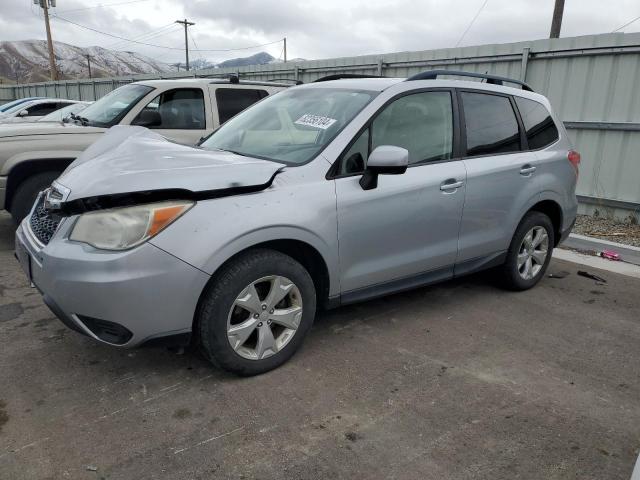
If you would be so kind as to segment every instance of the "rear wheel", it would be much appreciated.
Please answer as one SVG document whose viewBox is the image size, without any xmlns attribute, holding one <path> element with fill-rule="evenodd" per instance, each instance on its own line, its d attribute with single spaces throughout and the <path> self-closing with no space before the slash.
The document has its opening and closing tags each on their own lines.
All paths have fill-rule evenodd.
<svg viewBox="0 0 640 480">
<path fill-rule="evenodd" d="M 526 290 L 536 285 L 544 275 L 550 261 L 555 243 L 553 225 L 548 216 L 540 212 L 533 211 L 526 214 L 516 230 L 509 248 L 506 262 L 501 268 L 501 274 L 504 286 L 512 290 Z"/>
<path fill-rule="evenodd" d="M 313 322 L 316 308 L 316 296 L 313 281 L 304 267 L 292 258 L 279 252 L 270 250 L 253 250 L 233 260 L 222 269 L 204 295 L 197 318 L 198 332 L 201 346 L 206 356 L 214 363 L 226 370 L 241 375 L 255 375 L 276 368 L 289 359 L 301 345 Z"/>
<path fill-rule="evenodd" d="M 57 171 L 46 171 L 31 176 L 22 181 L 17 187 L 12 199 L 10 212 L 16 224 L 19 224 L 29 213 L 36 199 L 39 192 L 49 187 L 54 180 L 59 177 L 61 172 Z"/>
</svg>

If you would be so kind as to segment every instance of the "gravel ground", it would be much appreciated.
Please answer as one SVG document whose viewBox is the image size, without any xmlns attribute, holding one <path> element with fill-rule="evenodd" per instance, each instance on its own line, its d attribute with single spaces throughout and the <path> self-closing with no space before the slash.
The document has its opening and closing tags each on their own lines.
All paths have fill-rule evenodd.
<svg viewBox="0 0 640 480">
<path fill-rule="evenodd" d="M 618 222 L 613 220 L 585 215 L 578 215 L 575 226 L 573 229 L 573 233 L 584 235 L 619 243 L 640 247 L 640 225 L 635 224 Z"/>
</svg>

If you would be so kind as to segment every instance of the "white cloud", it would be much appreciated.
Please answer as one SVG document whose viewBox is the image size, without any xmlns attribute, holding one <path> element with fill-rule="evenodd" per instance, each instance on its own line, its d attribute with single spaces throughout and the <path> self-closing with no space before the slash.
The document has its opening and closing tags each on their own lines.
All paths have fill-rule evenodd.
<svg viewBox="0 0 640 480">
<path fill-rule="evenodd" d="M 84 25 L 127 38 L 131 38 L 159 28 L 185 16 L 197 24 L 189 29 L 195 42 L 200 49 L 236 48 L 264 43 L 287 37 L 289 57 L 319 58 L 447 47 L 454 46 L 484 0 L 366 0 L 307 0 L 303 2 L 291 0 L 149 0 L 135 3 L 74 11 L 99 4 L 120 3 L 125 0 L 58 0 L 59 15 Z M 462 45 L 510 42 L 548 37 L 553 1 L 511 0 L 490 0 L 465 37 Z M 570 36 L 609 32 L 640 14 L 640 7 L 635 0 L 604 2 L 600 0 L 567 1 L 562 36 Z M 38 7 L 29 0 L 0 0 L 0 28 L 2 40 L 44 38 L 44 23 Z M 168 62 L 180 61 L 184 54 L 179 50 L 170 50 L 122 42 L 54 19 L 52 23 L 54 39 L 81 46 L 97 45 L 135 51 Z M 275 56 L 281 55 L 282 45 L 235 52 L 192 52 L 192 58 L 204 57 L 213 60 L 221 60 L 266 50 Z M 142 42 L 183 48 L 184 38 L 178 25 Z M 640 31 L 640 20 L 625 30 Z"/>
</svg>

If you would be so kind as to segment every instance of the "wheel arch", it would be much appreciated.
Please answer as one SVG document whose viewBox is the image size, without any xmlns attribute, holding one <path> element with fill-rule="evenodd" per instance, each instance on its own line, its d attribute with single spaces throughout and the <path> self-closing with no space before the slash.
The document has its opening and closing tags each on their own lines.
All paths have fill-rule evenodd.
<svg viewBox="0 0 640 480">
<path fill-rule="evenodd" d="M 563 216 L 562 207 L 555 201 L 550 199 L 546 199 L 538 202 L 531 207 L 527 212 L 535 211 L 547 215 L 550 219 L 554 228 L 554 248 L 558 245 L 562 234 Z"/>
<path fill-rule="evenodd" d="M 5 198 L 5 208 L 8 212 L 11 208 L 14 194 L 19 185 L 30 176 L 49 171 L 57 171 L 61 172 L 70 164 L 74 161 L 74 158 L 43 158 L 37 159 L 25 160 L 15 164 L 9 171 L 7 175 L 7 180 Z"/>
<path fill-rule="evenodd" d="M 250 245 L 236 252 L 219 265 L 217 269 L 212 273 L 211 277 L 204 287 L 199 297 L 194 316 L 192 328 L 192 332 L 197 332 L 196 323 L 200 312 L 203 299 L 210 286 L 216 281 L 218 272 L 225 266 L 234 260 L 250 251 L 258 249 L 269 249 L 277 251 L 291 257 L 300 263 L 309 273 L 313 281 L 317 297 L 317 304 L 320 308 L 328 306 L 330 288 L 331 284 L 331 276 L 328 264 L 326 260 L 317 248 L 307 242 L 298 239 L 284 238 L 268 240 Z"/>
</svg>

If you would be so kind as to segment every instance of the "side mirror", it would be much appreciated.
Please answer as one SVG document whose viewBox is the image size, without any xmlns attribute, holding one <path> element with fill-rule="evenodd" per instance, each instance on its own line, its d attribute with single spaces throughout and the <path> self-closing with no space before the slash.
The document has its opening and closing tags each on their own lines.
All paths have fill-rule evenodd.
<svg viewBox="0 0 640 480">
<path fill-rule="evenodd" d="M 395 146 L 382 145 L 374 149 L 368 159 L 365 171 L 359 182 L 363 190 L 369 190 L 377 187 L 378 174 L 389 174 L 393 175 L 406 173 L 409 157 L 409 153 L 406 149 Z"/>
<path fill-rule="evenodd" d="M 19 117 L 24 117 L 28 116 L 29 113 L 28 110 L 24 109 L 25 110 L 21 110 L 18 114 Z"/>
<path fill-rule="evenodd" d="M 153 110 L 148 110 L 146 109 L 141 111 L 139 115 L 132 121 L 132 125 L 140 126 L 148 128 L 156 127 L 161 126 L 162 122 L 162 117 L 157 111 Z"/>
</svg>

